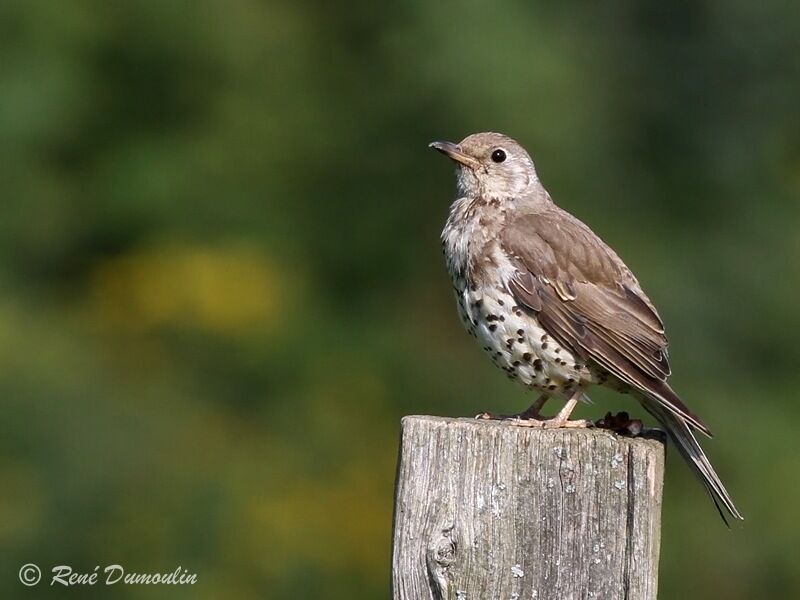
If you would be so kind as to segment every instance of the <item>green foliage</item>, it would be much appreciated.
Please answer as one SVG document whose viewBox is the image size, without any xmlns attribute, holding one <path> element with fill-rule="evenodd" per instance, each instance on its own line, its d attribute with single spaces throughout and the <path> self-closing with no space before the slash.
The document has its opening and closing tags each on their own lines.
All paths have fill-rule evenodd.
<svg viewBox="0 0 800 600">
<path fill-rule="evenodd" d="M 398 417 L 409 412 L 459 415 L 523 409 L 531 399 L 499 375 L 459 327 L 437 239 L 454 187 L 449 165 L 425 148 L 432 138 L 458 139 L 476 130 L 499 130 L 518 138 L 533 154 L 541 177 L 557 202 L 586 221 L 625 258 L 659 307 L 671 334 L 675 386 L 718 435 L 707 447 L 747 520 L 729 533 L 688 471 L 671 455 L 665 502 L 661 586 L 663 598 L 789 598 L 800 591 L 797 463 L 798 328 L 800 152 L 800 11 L 795 1 L 553 3 L 415 2 L 345 5 L 247 0 L 125 3 L 6 0 L 0 7 L 0 286 L 0 486 L 0 597 L 23 597 L 15 572 L 27 561 L 86 570 L 113 562 L 143 572 L 186 567 L 200 578 L 194 589 L 116 589 L 120 598 L 378 598 L 386 595 Z M 601 392 L 581 416 L 637 407 L 628 399 Z M 85 589 L 82 597 L 108 597 L 104 589 Z"/>
</svg>

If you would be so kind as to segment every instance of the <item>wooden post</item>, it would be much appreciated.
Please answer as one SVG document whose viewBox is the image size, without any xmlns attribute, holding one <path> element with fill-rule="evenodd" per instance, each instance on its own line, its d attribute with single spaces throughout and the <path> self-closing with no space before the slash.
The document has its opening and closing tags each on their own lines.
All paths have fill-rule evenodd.
<svg viewBox="0 0 800 600">
<path fill-rule="evenodd" d="M 403 418 L 395 497 L 392 568 L 392 591 L 394 600 L 529 600 L 614 599 L 647 600 L 656 598 L 664 456 L 663 444 L 660 440 L 622 437 L 604 430 L 570 429 L 542 430 L 522 427 L 506 422 L 419 416 Z"/>
</svg>

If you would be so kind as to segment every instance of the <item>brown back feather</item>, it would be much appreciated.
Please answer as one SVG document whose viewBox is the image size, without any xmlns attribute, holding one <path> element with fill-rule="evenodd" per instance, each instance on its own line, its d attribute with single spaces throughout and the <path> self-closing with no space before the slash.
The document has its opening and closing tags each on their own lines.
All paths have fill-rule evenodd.
<svg viewBox="0 0 800 600">
<path fill-rule="evenodd" d="M 653 398 L 703 432 L 710 434 L 706 426 L 682 402 L 666 383 L 670 370 L 667 353 L 668 343 L 661 318 L 633 275 L 617 255 L 585 225 L 558 207 L 552 206 L 545 211 L 512 217 L 506 224 L 501 241 L 504 250 L 511 258 L 518 272 L 508 283 L 509 290 L 521 304 L 536 312 L 541 325 L 560 343 L 585 360 L 591 360 L 621 380 Z"/>
</svg>

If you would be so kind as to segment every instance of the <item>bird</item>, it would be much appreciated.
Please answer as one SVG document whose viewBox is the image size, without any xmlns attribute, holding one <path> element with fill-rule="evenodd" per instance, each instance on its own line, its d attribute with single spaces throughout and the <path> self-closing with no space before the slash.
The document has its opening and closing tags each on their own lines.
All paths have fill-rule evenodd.
<svg viewBox="0 0 800 600">
<path fill-rule="evenodd" d="M 668 343 L 662 319 L 630 269 L 587 225 L 555 204 L 541 182 L 529 153 L 516 140 L 497 132 L 471 134 L 460 142 L 434 141 L 428 145 L 451 159 L 456 164 L 456 192 L 441 236 L 442 248 L 455 293 L 459 317 L 468 333 L 477 339 L 492 361 L 512 379 L 540 395 L 526 411 L 505 417 L 520 425 L 547 428 L 590 427 L 591 421 L 569 419 L 579 400 L 588 401 L 587 388 L 600 385 L 634 397 L 661 424 L 686 462 L 705 487 L 724 521 L 743 518 L 697 440 L 697 432 L 712 437 L 709 428 L 691 411 L 666 381 L 671 373 L 668 357 Z M 540 413 L 550 398 L 565 402 L 559 412 L 550 419 Z"/>
</svg>

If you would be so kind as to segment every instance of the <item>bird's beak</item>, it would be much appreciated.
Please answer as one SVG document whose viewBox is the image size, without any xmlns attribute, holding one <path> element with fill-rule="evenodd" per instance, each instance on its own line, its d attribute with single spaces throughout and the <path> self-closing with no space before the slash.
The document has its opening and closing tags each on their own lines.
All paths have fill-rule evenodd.
<svg viewBox="0 0 800 600">
<path fill-rule="evenodd" d="M 448 141 L 435 141 L 429 144 L 429 147 L 434 149 L 449 157 L 451 159 L 474 170 L 480 169 L 480 164 L 478 160 L 464 153 L 458 145 Z"/>
</svg>

